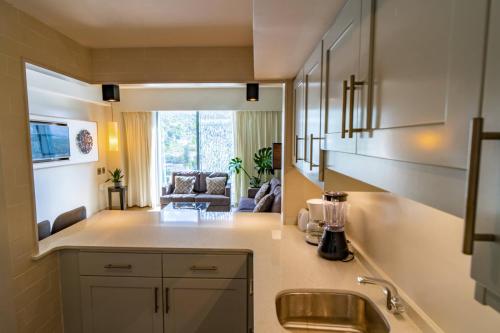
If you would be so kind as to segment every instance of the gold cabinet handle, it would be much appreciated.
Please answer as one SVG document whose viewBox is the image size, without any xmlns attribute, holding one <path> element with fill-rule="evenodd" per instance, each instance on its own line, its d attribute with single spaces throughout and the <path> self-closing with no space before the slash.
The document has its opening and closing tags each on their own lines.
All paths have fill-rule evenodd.
<svg viewBox="0 0 500 333">
<path fill-rule="evenodd" d="M 218 267 L 216 266 L 198 266 L 194 265 L 190 267 L 190 270 L 195 271 L 217 271 L 218 269 Z"/>
<path fill-rule="evenodd" d="M 109 269 L 125 269 L 129 270 L 132 269 L 132 265 L 130 264 L 106 264 L 104 267 L 104 268 Z"/>
<path fill-rule="evenodd" d="M 475 234 L 476 214 L 478 193 L 481 152 L 482 140 L 500 140 L 500 132 L 483 132 L 483 118 L 477 117 L 472 120 L 469 144 L 470 145 L 469 160 L 467 180 L 466 203 L 463 246 L 462 252 L 468 255 L 472 255 L 474 241 L 482 241 L 495 242 L 497 237 L 493 234 Z"/>
<path fill-rule="evenodd" d="M 310 154 L 310 162 L 309 160 L 310 171 L 312 171 L 313 167 L 318 167 L 319 165 L 313 163 L 313 144 L 314 140 L 319 140 L 322 138 L 318 137 L 314 137 L 314 136 L 311 132 L 310 137 L 310 148 L 309 146 Z"/>
<path fill-rule="evenodd" d="M 350 84 L 348 88 L 349 92 L 349 98 L 350 102 L 349 109 L 349 123 L 348 136 L 349 138 L 353 138 L 353 133 L 356 132 L 361 132 L 364 130 L 361 128 L 354 128 L 353 122 L 354 118 L 355 90 L 356 86 L 362 86 L 364 85 L 364 81 L 356 81 L 355 76 L 356 75 L 351 75 L 350 78 Z"/>
<path fill-rule="evenodd" d="M 347 80 L 344 80 L 342 84 L 342 107 L 341 122 L 342 128 L 341 137 L 344 138 L 346 137 L 346 118 L 347 98 L 347 90 L 349 89 Z"/>
<path fill-rule="evenodd" d="M 299 140 L 304 140 L 304 138 L 299 138 L 299 137 L 297 134 L 295 137 L 295 162 L 298 162 L 300 160 L 304 160 L 303 158 L 299 158 L 298 155 L 298 144 Z"/>
</svg>

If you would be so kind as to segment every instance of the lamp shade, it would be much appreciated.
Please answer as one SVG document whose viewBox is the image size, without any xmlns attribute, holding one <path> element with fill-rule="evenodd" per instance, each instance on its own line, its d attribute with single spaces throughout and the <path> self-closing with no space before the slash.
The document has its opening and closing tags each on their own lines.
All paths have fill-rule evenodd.
<svg viewBox="0 0 500 333">
<path fill-rule="evenodd" d="M 102 93 L 103 99 L 104 101 L 113 102 L 119 102 L 120 100 L 120 94 L 119 87 L 118 85 L 110 84 L 104 84 L 106 85 L 102 85 Z"/>
<path fill-rule="evenodd" d="M 114 152 L 119 151 L 118 132 L 118 123 L 116 122 L 108 122 L 108 150 Z"/>
<path fill-rule="evenodd" d="M 282 144 L 280 143 L 273 143 L 272 148 L 272 166 L 273 170 L 276 170 L 281 169 L 281 160 Z"/>
<path fill-rule="evenodd" d="M 247 83 L 246 91 L 246 95 L 247 101 L 258 101 L 259 99 L 259 84 L 257 83 Z"/>
</svg>

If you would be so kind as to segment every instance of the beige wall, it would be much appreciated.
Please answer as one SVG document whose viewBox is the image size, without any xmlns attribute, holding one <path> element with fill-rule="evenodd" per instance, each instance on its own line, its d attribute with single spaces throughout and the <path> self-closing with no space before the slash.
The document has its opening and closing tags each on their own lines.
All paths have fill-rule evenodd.
<svg viewBox="0 0 500 333">
<path fill-rule="evenodd" d="M 19 332 L 61 332 L 61 322 L 58 265 L 58 259 L 55 254 L 35 263 L 31 259 L 31 255 L 35 250 L 33 195 L 31 165 L 29 153 L 26 101 L 22 58 L 27 58 L 34 62 L 85 80 L 90 79 L 90 51 L 21 12 L 0 0 L 0 129 L 1 159 L 3 163 L 0 188 L 4 200 L 0 200 L 0 208 L 3 212 L 0 222 L 3 246 L 8 246 L 9 251 L 0 251 L 0 263 L 10 262 L 9 276 L 7 281 L 2 280 L 2 287 L 11 284 L 12 288 L 10 295 L 12 299 L 1 301 L 14 305 L 15 316 Z M 7 244 L 3 243 L 6 234 Z"/>
<path fill-rule="evenodd" d="M 253 47 L 191 47 L 187 48 L 178 47 L 176 48 L 142 48 L 92 49 L 92 81 L 96 83 L 114 82 L 121 83 L 190 82 L 245 82 L 253 80 Z"/>
<path fill-rule="evenodd" d="M 383 277 L 392 279 L 417 305 L 429 317 L 445 332 L 463 333 L 472 332 L 497 333 L 500 326 L 500 316 L 491 308 L 481 305 L 473 299 L 474 282 L 470 277 L 470 257 L 461 254 L 461 244 L 463 232 L 463 220 L 455 216 L 417 202 L 386 192 L 349 192 L 348 200 L 351 205 L 347 230 L 349 238 Z M 326 171 L 325 190 L 348 189 L 342 184 L 341 175 L 328 175 L 331 171 Z M 351 184 L 348 179 L 345 184 Z"/>
</svg>

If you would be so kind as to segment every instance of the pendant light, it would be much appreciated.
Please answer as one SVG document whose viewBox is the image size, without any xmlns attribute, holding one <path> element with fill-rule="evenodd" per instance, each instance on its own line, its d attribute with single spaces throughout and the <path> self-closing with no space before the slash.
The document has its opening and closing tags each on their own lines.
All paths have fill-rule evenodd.
<svg viewBox="0 0 500 333">
<path fill-rule="evenodd" d="M 246 92 L 247 97 L 247 101 L 258 101 L 259 99 L 259 84 L 257 83 L 247 83 Z"/>
<path fill-rule="evenodd" d="M 112 84 L 102 85 L 102 96 L 104 101 L 110 102 L 111 108 L 111 112 L 112 118 L 110 123 L 109 121 L 107 126 L 108 132 L 108 150 L 111 152 L 119 152 L 118 129 L 118 123 L 114 121 L 113 102 L 120 102 L 120 97 L 119 86 Z"/>
</svg>

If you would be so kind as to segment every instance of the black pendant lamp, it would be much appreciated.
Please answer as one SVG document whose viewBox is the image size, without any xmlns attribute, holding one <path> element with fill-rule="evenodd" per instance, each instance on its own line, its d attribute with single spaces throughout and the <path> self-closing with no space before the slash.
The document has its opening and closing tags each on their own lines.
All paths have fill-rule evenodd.
<svg viewBox="0 0 500 333">
<path fill-rule="evenodd" d="M 257 83 L 247 83 L 246 92 L 247 97 L 247 101 L 258 101 L 259 99 L 259 84 Z"/>
<path fill-rule="evenodd" d="M 113 102 L 119 102 L 120 100 L 120 95 L 119 86 L 114 84 L 105 84 L 103 85 L 102 86 L 102 93 L 103 99 L 104 101 Z"/>
</svg>

